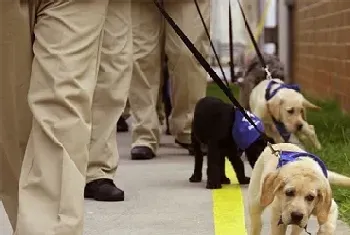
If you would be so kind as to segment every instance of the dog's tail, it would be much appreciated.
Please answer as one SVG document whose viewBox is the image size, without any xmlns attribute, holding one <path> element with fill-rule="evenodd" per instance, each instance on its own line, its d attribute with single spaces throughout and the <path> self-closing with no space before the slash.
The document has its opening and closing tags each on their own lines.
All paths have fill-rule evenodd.
<svg viewBox="0 0 350 235">
<path fill-rule="evenodd" d="M 346 187 L 350 188 L 350 178 L 346 176 L 330 171 L 328 171 L 328 179 L 331 185 L 335 185 L 339 186 Z"/>
</svg>

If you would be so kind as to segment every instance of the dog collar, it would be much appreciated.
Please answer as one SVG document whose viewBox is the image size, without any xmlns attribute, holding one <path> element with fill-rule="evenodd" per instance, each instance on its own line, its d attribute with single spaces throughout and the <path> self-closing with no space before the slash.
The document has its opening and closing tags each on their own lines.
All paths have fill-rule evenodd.
<svg viewBox="0 0 350 235">
<path fill-rule="evenodd" d="M 300 92 L 300 88 L 299 85 L 295 84 L 290 84 L 280 83 L 273 80 L 271 80 L 268 84 L 268 85 L 265 92 L 265 97 L 266 101 L 267 101 L 274 97 L 280 89 L 291 89 L 297 91 L 295 92 Z M 271 92 L 272 87 L 274 84 L 278 84 L 280 85 Z"/>
<path fill-rule="evenodd" d="M 306 152 L 301 152 L 285 151 L 281 151 L 279 155 L 280 155 L 277 167 L 277 169 L 282 167 L 287 164 L 294 161 L 300 160 L 301 157 L 308 157 L 312 159 L 318 163 L 322 170 L 326 178 L 328 178 L 328 174 L 326 166 L 322 160 L 317 156 L 313 154 Z"/>
<path fill-rule="evenodd" d="M 279 133 L 282 137 L 285 142 L 288 142 L 290 138 L 291 134 L 292 133 L 288 132 L 285 126 L 282 122 L 278 121 L 277 121 L 273 116 L 272 119 L 276 128 L 277 129 Z"/>
</svg>

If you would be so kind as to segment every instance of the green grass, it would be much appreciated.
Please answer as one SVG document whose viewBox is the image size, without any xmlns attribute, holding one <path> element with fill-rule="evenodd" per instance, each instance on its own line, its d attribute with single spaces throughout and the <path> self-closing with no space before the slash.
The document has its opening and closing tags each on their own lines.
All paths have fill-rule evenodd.
<svg viewBox="0 0 350 235">
<path fill-rule="evenodd" d="M 313 149 L 309 151 L 321 157 L 325 162 L 328 168 L 329 169 L 345 175 L 350 176 L 350 117 L 343 114 L 336 103 L 332 101 L 321 101 L 313 99 L 309 100 L 322 107 L 322 111 L 307 111 L 307 119 L 309 123 L 314 125 L 318 136 L 322 146 L 322 150 L 317 150 Z M 350 190 L 348 189 L 333 187 L 334 198 L 339 206 L 340 216 L 342 220 L 350 225 Z M 218 97 L 228 102 L 230 101 L 227 98 L 216 84 L 208 84 L 207 95 Z M 236 99 L 238 96 L 238 91 L 237 86 L 233 88 Z"/>
</svg>

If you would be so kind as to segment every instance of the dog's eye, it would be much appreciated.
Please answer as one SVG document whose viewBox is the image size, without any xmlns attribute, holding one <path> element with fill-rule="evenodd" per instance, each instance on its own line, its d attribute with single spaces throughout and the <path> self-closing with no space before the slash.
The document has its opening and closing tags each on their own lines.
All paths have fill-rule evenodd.
<svg viewBox="0 0 350 235">
<path fill-rule="evenodd" d="M 294 112 L 294 108 L 292 108 L 286 111 L 290 114 L 293 114 Z"/>
<path fill-rule="evenodd" d="M 286 189 L 285 195 L 289 197 L 293 197 L 295 195 L 295 191 L 292 189 L 288 189 L 287 191 Z"/>
<path fill-rule="evenodd" d="M 315 196 L 311 195 L 307 195 L 305 198 L 307 201 L 312 202 L 314 200 Z"/>
</svg>

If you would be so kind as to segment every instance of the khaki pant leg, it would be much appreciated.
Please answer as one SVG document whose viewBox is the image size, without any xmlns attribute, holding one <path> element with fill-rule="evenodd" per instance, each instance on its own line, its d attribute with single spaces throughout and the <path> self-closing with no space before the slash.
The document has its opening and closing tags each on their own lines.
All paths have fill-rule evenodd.
<svg viewBox="0 0 350 235">
<path fill-rule="evenodd" d="M 0 2 L 0 197 L 9 218 L 12 228 L 15 229 L 17 218 L 18 194 L 18 186 L 22 161 L 31 127 L 32 118 L 30 112 L 27 101 L 27 96 L 31 71 L 32 57 L 33 59 L 30 24 L 30 10 L 28 5 L 20 5 L 18 1 L 4 0 Z"/>
<path fill-rule="evenodd" d="M 169 59 L 169 74 L 171 83 L 172 111 L 169 122 L 170 126 L 170 130 L 177 140 L 184 143 L 190 143 L 191 124 L 193 117 L 194 108 L 198 100 L 202 98 L 206 95 L 207 78 L 207 74 L 169 24 L 166 24 L 166 44 L 165 49 Z M 192 0 L 181 1 L 167 0 L 165 4 L 166 9 L 170 15 L 174 20 L 190 39 L 205 58 L 208 58 L 209 42 L 195 5 Z M 210 25 L 210 0 L 198 0 L 199 6 L 208 29 Z"/>
<path fill-rule="evenodd" d="M 123 111 L 122 116 L 125 120 L 129 118 L 130 116 L 130 106 L 129 99 L 127 99 L 127 101 Z"/>
<path fill-rule="evenodd" d="M 84 201 L 83 194 L 89 150 L 91 131 L 91 110 L 93 94 L 96 82 L 100 51 L 100 43 L 108 0 L 73 1 L 55 0 L 57 1 L 42 0 L 37 7 L 37 16 L 34 28 L 35 39 L 33 47 L 34 55 L 28 100 L 29 105 L 33 115 L 33 124 L 23 162 L 19 186 L 19 209 L 15 235 L 83 235 Z"/>
<path fill-rule="evenodd" d="M 131 14 L 131 7 L 130 0 L 110 0 L 105 24 L 101 55 L 101 61 L 92 107 L 92 132 L 89 161 L 87 172 L 87 182 L 101 178 L 106 178 L 113 179 L 116 171 L 119 157 L 117 149 L 116 128 L 116 122 L 122 114 L 128 95 L 130 85 L 132 68 L 132 47 Z"/>
<path fill-rule="evenodd" d="M 145 146 L 150 147 L 154 152 L 158 147 L 158 141 L 160 133 L 159 122 L 156 110 L 156 105 L 158 97 L 160 81 L 161 64 L 160 49 L 160 36 L 162 32 L 162 17 L 152 1 L 133 0 L 132 5 L 133 40 L 134 56 L 133 72 L 129 96 L 131 111 L 134 120 L 132 134 L 132 147 L 139 146 Z"/>
<path fill-rule="evenodd" d="M 162 88 L 164 84 L 164 80 L 163 76 L 161 76 L 159 88 L 158 96 L 156 104 L 156 110 L 158 117 L 159 120 L 161 125 L 163 125 L 165 117 L 164 107 L 163 98 L 163 93 Z M 161 72 L 163 69 L 162 67 L 162 69 Z"/>
</svg>

